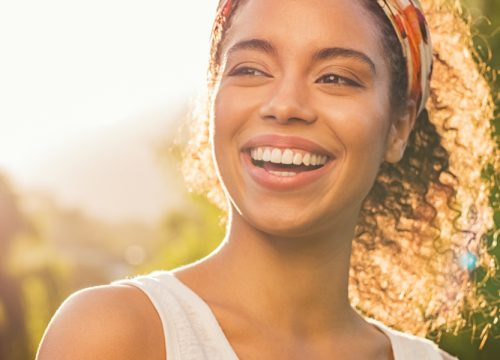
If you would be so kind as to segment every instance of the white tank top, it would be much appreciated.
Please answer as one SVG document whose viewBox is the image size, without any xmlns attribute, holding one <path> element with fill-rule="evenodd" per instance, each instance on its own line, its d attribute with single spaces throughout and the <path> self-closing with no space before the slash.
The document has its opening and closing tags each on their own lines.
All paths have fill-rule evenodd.
<svg viewBox="0 0 500 360">
<path fill-rule="evenodd" d="M 157 271 L 145 276 L 141 276 L 131 279 L 116 281 L 112 284 L 124 284 L 136 286 L 146 294 L 158 312 L 163 326 L 166 348 L 168 352 L 168 360 L 239 360 L 230 344 L 211 309 L 205 301 L 186 285 L 182 282 L 171 271 Z M 373 319 L 367 318 L 365 319 L 389 337 L 392 347 L 394 360 L 442 360 L 436 344 L 429 340 L 404 333 L 394 330 Z"/>
</svg>

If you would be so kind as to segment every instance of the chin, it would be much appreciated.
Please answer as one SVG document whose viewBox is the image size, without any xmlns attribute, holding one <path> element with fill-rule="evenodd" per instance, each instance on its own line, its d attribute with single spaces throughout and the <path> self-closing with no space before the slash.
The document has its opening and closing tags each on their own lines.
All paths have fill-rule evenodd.
<svg viewBox="0 0 500 360">
<path fill-rule="evenodd" d="M 241 213 L 238 214 L 245 223 L 259 231 L 273 236 L 294 238 L 295 237 L 309 236 L 320 227 L 319 221 L 314 221 L 314 215 L 305 213 L 289 206 L 285 209 L 278 207 L 273 209 L 269 207 L 263 211 L 262 206 L 258 206 L 254 210 L 246 209 Z"/>
</svg>

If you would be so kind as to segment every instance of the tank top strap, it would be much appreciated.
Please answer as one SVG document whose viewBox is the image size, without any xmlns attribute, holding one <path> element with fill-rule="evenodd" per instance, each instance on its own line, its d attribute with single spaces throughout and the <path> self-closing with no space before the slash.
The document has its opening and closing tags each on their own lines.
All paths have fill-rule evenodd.
<svg viewBox="0 0 500 360">
<path fill-rule="evenodd" d="M 169 271 L 157 271 L 148 275 L 116 281 L 111 284 L 130 285 L 137 287 L 147 295 L 158 313 L 162 323 L 168 360 L 239 360 L 234 352 L 209 306 L 196 294 L 179 280 Z"/>
<path fill-rule="evenodd" d="M 401 332 L 393 329 L 381 322 L 371 318 L 365 318 L 366 320 L 374 325 L 388 336 L 392 344 L 394 359 L 397 360 L 424 360 L 443 360 L 437 344 L 428 339 Z"/>
</svg>

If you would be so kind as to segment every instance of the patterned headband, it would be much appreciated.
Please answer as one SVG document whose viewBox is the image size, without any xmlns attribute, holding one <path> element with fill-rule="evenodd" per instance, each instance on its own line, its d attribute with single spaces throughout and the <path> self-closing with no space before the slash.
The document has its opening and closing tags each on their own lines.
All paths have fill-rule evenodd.
<svg viewBox="0 0 500 360">
<path fill-rule="evenodd" d="M 408 79 L 408 94 L 410 99 L 416 101 L 417 115 L 423 110 L 430 92 L 430 80 L 432 72 L 432 52 L 430 36 L 427 23 L 423 14 L 421 5 L 419 0 L 377 0 L 378 4 L 380 5 L 391 22 L 402 46 L 403 54 L 406 60 Z"/>
<path fill-rule="evenodd" d="M 419 0 L 376 0 L 381 7 L 392 24 L 401 44 L 407 67 L 408 83 L 408 93 L 409 99 L 415 101 L 417 110 L 417 117 L 424 108 L 430 92 L 430 80 L 432 72 L 432 52 L 430 36 L 427 23 L 423 14 L 422 8 Z M 233 0 L 222 0 L 219 9 L 219 16 L 226 18 L 231 14 Z"/>
</svg>

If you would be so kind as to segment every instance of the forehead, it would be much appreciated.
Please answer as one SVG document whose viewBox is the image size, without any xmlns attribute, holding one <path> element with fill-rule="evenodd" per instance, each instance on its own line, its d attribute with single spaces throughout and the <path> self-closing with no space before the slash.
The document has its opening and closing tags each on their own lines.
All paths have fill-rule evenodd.
<svg viewBox="0 0 500 360">
<path fill-rule="evenodd" d="M 380 36 L 375 18 L 364 8 L 360 0 L 244 0 L 234 15 L 223 45 L 226 49 L 236 42 L 250 38 L 260 38 L 272 42 L 278 50 L 291 52 L 296 51 L 313 51 L 322 47 L 338 46 L 358 50 L 368 54 L 372 57 L 382 57 L 381 51 Z"/>
</svg>

